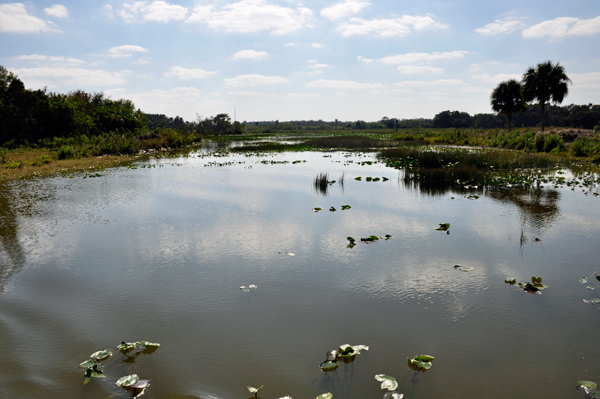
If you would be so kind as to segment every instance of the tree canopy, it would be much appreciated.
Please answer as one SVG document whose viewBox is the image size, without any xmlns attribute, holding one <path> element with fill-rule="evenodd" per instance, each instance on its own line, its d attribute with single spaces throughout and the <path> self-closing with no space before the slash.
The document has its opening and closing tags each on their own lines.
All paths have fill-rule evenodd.
<svg viewBox="0 0 600 399">
<path fill-rule="evenodd" d="M 526 109 L 526 106 L 522 91 L 522 87 L 520 83 L 513 79 L 502 82 L 495 88 L 491 95 L 490 100 L 491 106 L 494 111 L 506 115 L 509 120 L 509 131 L 512 130 L 512 119 L 513 115 Z"/>
</svg>

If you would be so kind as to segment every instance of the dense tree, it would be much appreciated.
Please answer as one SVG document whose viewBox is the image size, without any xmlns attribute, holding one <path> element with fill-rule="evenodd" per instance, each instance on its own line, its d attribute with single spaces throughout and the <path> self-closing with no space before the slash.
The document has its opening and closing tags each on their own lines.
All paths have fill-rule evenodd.
<svg viewBox="0 0 600 399">
<path fill-rule="evenodd" d="M 447 110 L 439 113 L 434 116 L 433 121 L 433 127 L 438 128 L 465 128 L 472 127 L 473 122 L 471 117 L 467 112 L 451 111 Z"/>
<path fill-rule="evenodd" d="M 540 63 L 535 67 L 529 67 L 523 76 L 522 82 L 523 86 L 523 92 L 525 100 L 529 102 L 534 101 L 538 102 L 541 112 L 541 126 L 543 132 L 545 126 L 544 119 L 545 115 L 546 105 L 549 101 L 555 104 L 560 104 L 568 93 L 568 85 L 571 81 L 566 74 L 564 68 L 559 63 L 554 64 L 550 61 Z"/>
<path fill-rule="evenodd" d="M 490 97 L 491 108 L 496 112 L 507 116 L 509 123 L 509 131 L 512 131 L 512 119 L 513 115 L 523 111 L 526 107 L 522 91 L 522 87 L 520 83 L 513 79 L 499 83 L 493 91 Z"/>
</svg>

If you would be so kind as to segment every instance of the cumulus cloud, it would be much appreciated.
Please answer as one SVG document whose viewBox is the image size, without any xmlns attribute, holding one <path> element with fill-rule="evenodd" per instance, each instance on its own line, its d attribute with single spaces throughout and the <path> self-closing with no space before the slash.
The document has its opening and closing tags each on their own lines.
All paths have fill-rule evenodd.
<svg viewBox="0 0 600 399">
<path fill-rule="evenodd" d="M 357 56 L 357 60 L 361 62 L 368 63 L 374 62 L 373 61 L 373 59 L 366 58 L 361 56 Z"/>
<path fill-rule="evenodd" d="M 308 65 L 307 68 L 313 68 L 317 69 L 330 67 L 329 66 L 328 64 L 318 63 L 311 63 L 311 65 Z"/>
<path fill-rule="evenodd" d="M 232 59 L 253 59 L 257 60 L 266 59 L 269 57 L 268 53 L 264 51 L 247 50 L 243 50 L 235 53 L 232 57 Z"/>
<path fill-rule="evenodd" d="M 445 52 L 421 53 L 409 53 L 390 56 L 380 59 L 383 63 L 390 64 L 404 64 L 422 62 L 426 61 L 449 60 L 447 59 L 463 58 L 469 53 L 468 51 L 458 50 L 459 51 Z"/>
<path fill-rule="evenodd" d="M 410 88 L 421 87 L 426 87 L 443 88 L 463 86 L 468 86 L 468 84 L 463 81 L 459 79 L 441 79 L 443 80 L 427 81 L 420 80 L 418 81 L 406 81 L 394 83 L 395 87 L 405 88 L 406 87 Z"/>
<path fill-rule="evenodd" d="M 50 67 L 40 67 L 38 68 L 23 68 L 14 70 L 21 80 L 25 82 L 28 87 L 42 88 L 43 87 L 54 88 L 62 86 L 68 87 L 107 86 L 121 85 L 127 82 L 125 77 L 129 75 L 130 71 L 111 72 L 100 70 L 95 70 L 80 68 L 74 68 L 66 67 L 62 68 Z"/>
<path fill-rule="evenodd" d="M 382 37 L 405 36 L 415 31 L 427 29 L 441 29 L 447 26 L 435 21 L 431 15 L 423 16 L 413 16 L 405 15 L 401 17 L 389 19 L 379 19 L 367 20 L 359 18 L 352 18 L 347 22 L 342 23 L 335 29 L 340 32 L 342 36 L 346 37 L 354 35 L 362 35 L 371 34 Z"/>
<path fill-rule="evenodd" d="M 317 88 L 340 89 L 371 89 L 382 88 L 385 86 L 381 84 L 362 83 L 354 81 L 336 80 L 332 80 L 320 79 L 320 80 L 309 82 L 304 86 L 311 88 Z"/>
<path fill-rule="evenodd" d="M 110 48 L 108 52 L 108 56 L 113 58 L 130 57 L 135 53 L 145 53 L 149 51 L 141 46 L 133 45 L 123 45 L 119 46 Z"/>
<path fill-rule="evenodd" d="M 57 4 L 44 9 L 45 13 L 51 16 L 58 18 L 64 18 L 68 17 L 68 11 L 66 7 L 62 5 L 58 4 Z"/>
<path fill-rule="evenodd" d="M 288 82 L 288 79 L 280 76 L 267 76 L 252 74 L 247 75 L 239 75 L 233 78 L 228 78 L 224 79 L 225 86 L 232 87 L 241 87 L 258 86 L 278 84 L 283 84 Z"/>
<path fill-rule="evenodd" d="M 189 69 L 177 66 L 173 66 L 169 71 L 165 73 L 165 76 L 171 77 L 175 77 L 182 80 L 199 79 L 203 79 L 218 73 L 217 71 L 206 71 L 202 69 Z"/>
<path fill-rule="evenodd" d="M 265 30 L 269 31 L 273 34 L 280 35 L 292 33 L 304 27 L 312 16 L 312 11 L 304 7 L 294 9 L 273 4 L 269 4 L 266 0 L 242 0 L 236 3 L 225 5 L 219 10 L 215 10 L 213 5 L 199 5 L 195 7 L 192 15 L 188 18 L 187 22 L 196 22 L 205 24 L 211 29 L 239 33 L 253 33 Z"/>
<path fill-rule="evenodd" d="M 589 72 L 591 73 L 577 74 L 570 74 L 569 76 L 573 83 L 574 88 L 581 89 L 591 90 L 596 90 L 600 89 L 600 72 Z"/>
<path fill-rule="evenodd" d="M 126 22 L 130 22 L 140 20 L 162 22 L 167 22 L 171 20 L 184 20 L 187 15 L 188 9 L 182 6 L 170 4 L 164 1 L 154 1 L 150 3 L 146 1 L 138 1 L 131 3 L 124 3 L 122 9 L 117 12 Z"/>
<path fill-rule="evenodd" d="M 513 32 L 514 31 L 521 28 L 524 25 L 522 21 L 512 18 L 508 18 L 503 20 L 497 20 L 484 26 L 485 27 L 475 29 L 475 32 L 480 34 L 487 35 L 494 35 Z"/>
<path fill-rule="evenodd" d="M 397 67 L 398 71 L 404 74 L 414 74 L 433 73 L 438 74 L 444 72 L 443 68 L 430 67 L 426 66 L 405 65 L 401 65 Z"/>
<path fill-rule="evenodd" d="M 347 0 L 345 1 L 325 8 L 321 11 L 320 15 L 332 21 L 334 21 L 351 16 L 360 12 L 365 8 L 371 4 L 367 1 Z"/>
<path fill-rule="evenodd" d="M 562 38 L 568 36 L 585 36 L 595 34 L 600 32 L 600 16 L 595 18 L 584 20 L 578 18 L 564 17 L 559 17 L 552 20 L 548 20 L 528 28 L 522 32 L 522 36 L 526 38 L 540 38 L 546 36 L 548 36 L 553 39 Z"/>
<path fill-rule="evenodd" d="M 324 46 L 323 44 L 319 43 L 314 43 L 313 41 L 312 46 L 314 48 L 323 48 Z"/>
<path fill-rule="evenodd" d="M 51 30 L 46 22 L 39 18 L 28 14 L 25 4 L 19 3 L 10 3 L 8 4 L 0 4 L 0 32 L 21 33 L 32 33 Z"/>
</svg>

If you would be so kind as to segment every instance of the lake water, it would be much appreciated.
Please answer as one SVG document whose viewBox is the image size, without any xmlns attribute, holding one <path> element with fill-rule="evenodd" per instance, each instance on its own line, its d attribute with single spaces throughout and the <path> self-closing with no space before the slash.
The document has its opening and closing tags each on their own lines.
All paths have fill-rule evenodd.
<svg viewBox="0 0 600 399">
<path fill-rule="evenodd" d="M 152 380 L 146 398 L 251 398 L 246 386 L 264 386 L 259 398 L 276 399 L 285 396 L 310 399 L 329 391 L 338 399 L 381 398 L 385 392 L 373 375 L 386 374 L 401 380 L 407 369 L 407 358 L 426 353 L 436 358 L 430 371 L 407 375 L 398 391 L 411 398 L 578 398 L 574 385 L 579 379 L 600 382 L 600 307 L 582 301 L 600 297 L 600 283 L 591 275 L 600 269 L 600 198 L 576 188 L 547 186 L 529 191 L 480 189 L 477 200 L 466 199 L 469 192 L 426 193 L 403 185 L 400 171 L 387 168 L 368 153 L 289 153 L 264 156 L 214 156 L 202 151 L 185 158 L 142 161 L 137 169 L 123 168 L 102 171 L 99 178 L 87 174 L 0 183 L 0 398 L 127 398 L 129 394 L 114 384 L 118 378 L 133 373 Z M 367 345 L 371 348 L 330 374 L 318 369 L 327 352 L 343 344 Z M 103 362 L 105 377 L 83 385 L 83 371 L 78 364 L 100 349 L 111 349 L 114 355 Z M 115 350 L 120 341 L 160 342 L 159 350 L 127 360 Z M 503 282 L 510 277 L 525 282 L 538 275 L 549 288 L 536 296 Z M 314 177 L 322 171 L 344 184 L 332 183 L 325 194 L 313 188 Z M 360 237 L 393 235 L 392 239 L 367 244 L 358 242 Z M 450 234 L 434 230 L 441 223 L 451 223 Z M 475 268 L 470 273 L 453 269 L 454 264 Z M 366 182 L 367 177 L 387 177 L 388 181 Z M 348 235 L 357 239 L 357 245 L 348 249 Z M 588 275 L 590 289 L 578 280 Z M 239 286 L 257 285 L 246 293 Z"/>
</svg>

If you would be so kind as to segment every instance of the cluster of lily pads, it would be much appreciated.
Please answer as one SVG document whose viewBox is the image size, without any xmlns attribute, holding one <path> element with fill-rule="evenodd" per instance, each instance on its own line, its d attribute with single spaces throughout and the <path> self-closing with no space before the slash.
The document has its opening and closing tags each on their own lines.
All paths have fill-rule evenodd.
<svg viewBox="0 0 600 399">
<path fill-rule="evenodd" d="M 260 387 L 256 388 L 249 386 L 247 386 L 247 388 L 250 392 L 255 394 L 255 398 L 258 399 L 258 392 L 263 389 L 263 388 L 262 384 Z M 325 393 L 316 397 L 316 399 L 332 399 L 333 395 L 330 393 Z M 292 397 L 288 395 L 286 396 L 278 399 L 292 399 Z"/>
<path fill-rule="evenodd" d="M 384 395 L 383 399 L 403 399 L 403 394 L 395 392 L 398 389 L 399 385 L 395 377 L 383 374 L 377 374 L 374 378 L 381 383 L 381 389 L 387 389 L 389 392 Z M 408 367 L 409 367 L 402 380 L 403 381 L 407 374 L 412 370 L 416 372 L 425 372 L 432 367 L 432 362 L 436 359 L 432 356 L 428 355 L 418 355 L 408 359 Z"/>
<path fill-rule="evenodd" d="M 353 345 L 345 344 L 340 346 L 337 350 L 333 350 L 326 353 L 326 360 L 321 363 L 319 367 L 322 371 L 326 372 L 330 372 L 336 370 L 340 366 L 341 362 L 350 363 L 354 361 L 357 355 L 359 355 L 363 350 L 368 351 L 370 347 L 363 345 Z"/>
<path fill-rule="evenodd" d="M 458 270 L 464 272 L 469 272 L 473 270 L 474 270 L 474 268 L 469 266 L 462 266 L 457 264 L 452 267 L 456 270 Z"/>
<path fill-rule="evenodd" d="M 371 181 L 375 182 L 378 181 L 387 181 L 390 179 L 386 177 L 380 177 L 382 178 L 376 177 L 369 177 L 371 176 L 367 177 L 366 176 L 365 180 L 370 182 Z M 360 181 L 362 181 L 362 177 L 360 176 L 359 176 L 355 178 L 355 180 Z"/>
<path fill-rule="evenodd" d="M 600 390 L 598 390 L 596 383 L 591 381 L 577 381 L 576 390 L 577 392 L 582 394 L 591 399 L 600 399 Z"/>
<path fill-rule="evenodd" d="M 370 235 L 369 237 L 360 238 L 360 242 L 367 244 L 369 244 L 377 241 L 384 238 L 386 240 L 392 239 L 394 237 L 388 234 L 383 237 L 379 237 L 374 235 Z M 348 247 L 351 248 L 355 246 L 356 244 L 355 245 L 356 240 L 352 237 L 348 236 L 347 239 L 349 243 Z"/>
<path fill-rule="evenodd" d="M 516 278 L 510 278 L 504 280 L 506 284 L 514 285 L 516 284 L 520 287 L 526 292 L 534 294 L 541 294 L 541 291 L 549 287 L 542 284 L 542 278 L 533 276 L 530 282 L 523 283 L 523 282 L 516 283 Z"/>
<path fill-rule="evenodd" d="M 346 210 L 351 209 L 351 206 L 349 205 L 342 205 L 341 208 L 341 210 Z M 318 212 L 322 210 L 322 208 L 320 207 L 315 207 L 314 209 L 313 207 L 313 212 Z M 328 209 L 332 212 L 336 211 L 338 210 L 334 207 L 332 206 Z"/>
<path fill-rule="evenodd" d="M 94 352 L 89 359 L 79 364 L 79 367 L 86 369 L 84 376 L 84 385 L 88 384 L 93 378 L 104 378 L 106 377 L 102 369 L 101 362 L 113 355 L 110 349 Z M 150 380 L 141 379 L 135 374 L 122 377 L 115 384 L 131 391 L 134 397 L 140 396 L 150 384 Z M 128 343 L 124 342 L 117 346 L 117 350 L 127 357 L 131 357 L 128 354 L 137 349 L 137 355 L 144 349 L 144 353 L 151 353 L 158 348 L 160 344 L 147 341 L 137 341 Z"/>
<path fill-rule="evenodd" d="M 250 285 L 246 287 L 247 286 L 240 286 L 240 290 L 242 290 L 244 292 L 248 292 L 252 289 L 256 289 L 258 287 L 254 284 L 250 284 Z"/>
</svg>

